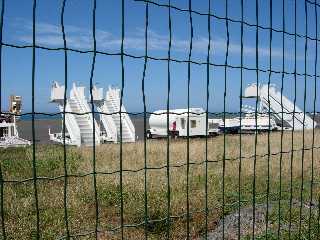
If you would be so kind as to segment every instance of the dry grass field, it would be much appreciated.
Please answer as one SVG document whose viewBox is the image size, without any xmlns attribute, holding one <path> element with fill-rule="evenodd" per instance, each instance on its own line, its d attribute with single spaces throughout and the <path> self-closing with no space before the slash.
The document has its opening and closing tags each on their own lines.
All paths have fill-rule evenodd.
<svg viewBox="0 0 320 240">
<path fill-rule="evenodd" d="M 270 154 L 268 159 L 268 134 L 257 134 L 257 145 L 255 150 L 255 135 L 243 135 L 241 148 L 243 157 L 241 161 L 241 207 L 252 207 L 253 191 L 254 163 L 256 163 L 256 204 L 266 204 L 267 197 L 268 161 L 269 163 L 269 184 L 270 188 L 269 201 L 272 208 L 269 215 L 270 239 L 275 239 L 278 226 L 278 207 L 280 183 L 281 176 L 281 229 L 282 239 L 286 239 L 288 233 L 290 189 L 292 185 L 294 202 L 302 203 L 302 234 L 306 235 L 308 231 L 311 171 L 313 158 L 314 169 L 313 204 L 318 207 L 320 171 L 320 131 L 315 129 L 314 148 L 312 152 L 312 131 L 305 131 L 304 152 L 302 132 L 294 132 L 293 152 L 291 144 L 291 132 L 284 132 L 282 151 L 281 155 L 281 132 L 270 133 Z M 123 205 L 124 239 L 143 239 L 145 231 L 145 197 L 147 198 L 147 211 L 149 223 L 146 228 L 150 239 L 162 239 L 166 236 L 167 226 L 166 222 L 167 212 L 167 143 L 165 139 L 147 140 L 146 149 L 146 161 L 148 169 L 146 176 L 147 195 L 145 196 L 144 143 L 123 144 L 122 165 L 123 189 L 122 189 Z M 36 230 L 36 215 L 32 174 L 32 147 L 16 149 L 0 149 L 0 156 L 4 185 L 4 212 L 6 232 L 8 239 L 32 239 Z M 239 149 L 240 151 L 239 135 L 227 135 L 225 143 L 226 150 L 224 158 L 224 137 L 220 136 L 208 139 L 208 173 L 207 177 L 208 195 L 208 229 L 213 232 L 223 215 L 222 201 L 223 197 L 222 185 L 223 181 L 223 163 L 225 163 L 225 215 L 238 211 L 238 203 Z M 39 203 L 41 238 L 46 239 L 54 239 L 65 235 L 64 208 L 64 176 L 63 146 L 55 145 L 36 145 L 36 153 L 37 175 L 42 178 L 37 181 Z M 67 169 L 68 173 L 67 198 L 69 230 L 72 235 L 89 232 L 95 229 L 95 202 L 93 182 L 93 155 L 92 148 L 83 148 L 67 147 Z M 99 215 L 99 239 L 120 239 L 121 210 L 120 163 L 120 144 L 106 144 L 96 147 L 97 195 Z M 187 215 L 187 139 L 170 140 L 169 154 L 170 158 L 170 213 L 171 217 L 170 232 L 172 239 L 184 239 L 186 235 Z M 189 192 L 190 216 L 190 230 L 192 238 L 200 238 L 205 233 L 205 186 L 206 182 L 205 139 L 190 139 Z M 292 230 L 293 238 L 297 235 L 300 217 L 298 203 L 292 208 Z M 311 233 L 314 238 L 319 231 L 317 222 L 318 212 L 316 207 L 312 212 L 312 223 Z M 257 238 L 264 236 L 264 228 L 256 228 Z M 88 235 L 76 239 L 93 239 L 95 235 Z M 303 180 L 302 202 L 300 198 L 302 174 Z M 246 234 L 251 234 L 251 228 L 242 237 L 246 240 Z M 282 169 L 280 172 L 280 162 L 282 162 Z"/>
</svg>

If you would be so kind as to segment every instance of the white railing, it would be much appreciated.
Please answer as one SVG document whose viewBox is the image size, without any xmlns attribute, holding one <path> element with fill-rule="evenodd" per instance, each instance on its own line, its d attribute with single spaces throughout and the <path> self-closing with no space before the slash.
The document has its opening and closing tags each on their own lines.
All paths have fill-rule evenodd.
<svg viewBox="0 0 320 240">
<path fill-rule="evenodd" d="M 70 113 L 66 113 L 65 116 L 65 124 L 71 140 L 75 145 L 79 146 L 81 145 L 81 141 L 80 130 L 76 120 L 74 114 Z M 66 112 L 72 112 L 72 111 L 68 102 L 67 103 L 66 108 Z M 61 105 L 59 105 L 60 112 L 63 114 L 63 106 Z M 62 130 L 63 132 L 63 129 Z"/>
<path fill-rule="evenodd" d="M 120 89 L 114 89 L 110 87 L 109 88 L 107 92 L 107 96 L 106 101 L 111 105 L 113 114 L 114 113 L 116 113 L 120 111 Z M 135 141 L 135 128 L 129 116 L 126 112 L 126 110 L 122 103 L 121 110 L 121 119 L 119 113 L 119 120 L 123 122 L 124 124 L 128 129 L 132 140 Z"/>
<path fill-rule="evenodd" d="M 102 113 L 110 114 L 111 112 L 109 110 L 107 105 L 103 103 L 102 105 L 98 106 L 97 107 L 99 112 L 101 112 L 100 116 L 105 129 L 107 133 L 108 137 L 110 137 L 111 141 L 117 142 L 118 139 L 117 134 L 117 128 L 115 123 L 112 117 L 112 115 L 106 115 Z"/>
<path fill-rule="evenodd" d="M 295 118 L 295 129 L 302 129 L 304 128 L 309 129 L 313 129 L 313 119 L 303 112 L 299 107 L 294 105 L 290 100 L 283 95 L 281 97 L 281 92 L 279 92 L 273 85 L 269 90 L 270 107 L 280 121 L 283 117 L 283 120 L 287 122 L 293 128 L 293 121 Z M 266 84 L 260 87 L 261 101 L 265 108 L 269 108 L 268 99 L 268 88 Z"/>
<path fill-rule="evenodd" d="M 117 142 L 117 128 L 115 123 L 112 117 L 112 115 L 108 115 L 112 112 L 110 112 L 106 103 L 103 97 L 103 88 L 98 88 L 94 85 L 92 91 L 93 98 L 93 102 L 97 108 L 97 109 L 100 113 L 100 119 L 103 125 L 106 132 L 106 137 L 101 139 L 104 139 L 102 140 Z"/>
<path fill-rule="evenodd" d="M 135 140 L 135 128 L 131 120 L 131 119 L 127 113 L 125 108 L 123 105 L 122 108 L 121 112 L 123 112 L 122 115 L 124 119 L 125 124 L 126 124 L 129 129 L 130 133 L 132 139 Z"/>
<path fill-rule="evenodd" d="M 73 83 L 73 87 L 71 91 L 70 96 L 72 98 L 76 101 L 78 106 L 80 107 L 80 112 L 78 113 L 88 113 L 84 116 L 86 117 L 91 128 L 93 129 L 93 121 L 95 125 L 95 140 L 99 145 L 100 141 L 100 129 L 97 125 L 92 115 L 91 110 L 86 100 L 84 93 L 84 87 L 76 87 L 75 83 L 74 85 Z M 80 92 L 79 90 L 80 88 Z"/>
</svg>

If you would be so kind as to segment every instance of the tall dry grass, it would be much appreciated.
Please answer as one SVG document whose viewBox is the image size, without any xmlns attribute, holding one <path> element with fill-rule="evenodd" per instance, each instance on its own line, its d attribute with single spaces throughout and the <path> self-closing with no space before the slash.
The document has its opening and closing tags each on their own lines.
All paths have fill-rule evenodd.
<svg viewBox="0 0 320 240">
<path fill-rule="evenodd" d="M 170 140 L 169 150 L 165 139 L 148 140 L 146 144 L 146 165 L 148 169 L 145 173 L 144 142 L 122 145 L 122 192 L 120 184 L 120 144 L 107 144 L 96 147 L 95 159 L 96 163 L 96 177 L 97 201 L 96 203 L 93 179 L 93 155 L 92 148 L 67 148 L 68 181 L 67 191 L 68 222 L 71 235 L 95 230 L 95 207 L 98 206 L 99 214 L 99 239 L 119 239 L 121 235 L 120 227 L 121 221 L 121 196 L 123 200 L 124 235 L 126 239 L 142 239 L 145 233 L 145 198 L 147 198 L 147 210 L 148 222 L 146 229 L 150 239 L 163 239 L 167 230 L 168 179 L 170 184 L 170 234 L 173 239 L 181 239 L 186 237 L 187 209 L 187 200 L 189 202 L 191 236 L 195 238 L 201 236 L 205 230 L 205 201 L 208 201 L 209 231 L 214 229 L 223 215 L 223 163 L 225 163 L 224 184 L 225 214 L 233 212 L 238 208 L 239 185 L 240 147 L 242 152 L 240 184 L 241 184 L 241 206 L 252 206 L 253 194 L 253 178 L 256 178 L 255 193 L 256 203 L 265 204 L 269 165 L 270 204 L 277 204 L 279 197 L 281 175 L 281 196 L 285 206 L 289 202 L 291 186 L 293 190 L 293 199 L 300 202 L 301 185 L 303 176 L 302 202 L 307 203 L 310 199 L 310 185 L 312 165 L 312 158 L 315 182 L 313 189 L 313 202 L 317 202 L 319 195 L 319 154 L 320 132 L 317 128 L 313 139 L 312 131 L 305 131 L 304 144 L 302 132 L 294 132 L 292 149 L 291 132 L 284 132 L 281 147 L 281 132 L 270 133 L 270 154 L 268 154 L 268 134 L 257 134 L 257 145 L 255 145 L 255 135 L 242 135 L 242 145 L 239 144 L 239 135 L 227 135 L 225 141 L 225 157 L 224 153 L 224 137 L 220 136 L 208 139 L 208 147 L 207 182 L 206 178 L 206 139 L 190 139 L 189 172 L 189 198 L 187 199 L 187 139 Z M 35 233 L 35 207 L 33 181 L 26 181 L 22 183 L 5 182 L 4 189 L 5 225 L 8 236 L 14 239 L 30 239 Z M 66 234 L 64 216 L 64 177 L 51 180 L 37 180 L 40 215 L 41 236 L 45 239 L 52 239 Z M 1 150 L 1 161 L 4 180 L 20 180 L 32 178 L 32 148 Z M 36 150 L 38 176 L 54 177 L 63 175 L 63 146 L 39 145 Z M 167 151 L 169 151 L 170 178 L 167 177 Z M 302 226 L 307 227 L 308 218 L 304 217 Z M 91 239 L 94 235 L 89 235 L 83 239 Z M 205 194 L 206 181 L 208 194 Z M 313 141 L 315 148 L 312 150 Z M 283 217 L 283 222 L 288 221 Z"/>
</svg>

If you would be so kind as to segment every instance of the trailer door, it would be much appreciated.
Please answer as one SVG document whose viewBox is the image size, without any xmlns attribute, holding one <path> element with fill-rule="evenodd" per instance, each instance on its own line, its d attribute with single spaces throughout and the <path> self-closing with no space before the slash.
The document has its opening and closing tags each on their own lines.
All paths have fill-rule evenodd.
<svg viewBox="0 0 320 240">
<path fill-rule="evenodd" d="M 199 129 L 200 123 L 199 119 L 192 117 L 190 117 L 189 122 L 189 135 L 192 136 L 199 135 Z"/>
<path fill-rule="evenodd" d="M 177 125 L 177 129 L 179 132 L 179 136 L 186 136 L 187 134 L 187 119 L 185 117 L 181 116 L 177 119 L 178 124 Z"/>
</svg>

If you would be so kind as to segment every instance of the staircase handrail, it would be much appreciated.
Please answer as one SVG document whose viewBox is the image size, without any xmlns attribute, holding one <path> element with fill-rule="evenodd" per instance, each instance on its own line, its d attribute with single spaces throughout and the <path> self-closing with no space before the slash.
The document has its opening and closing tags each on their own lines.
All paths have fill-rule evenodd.
<svg viewBox="0 0 320 240">
<path fill-rule="evenodd" d="M 80 130 L 78 125 L 73 114 L 69 113 L 65 113 L 65 124 L 71 139 L 74 141 L 76 145 L 80 146 L 81 140 L 80 134 Z M 71 109 L 69 104 L 67 100 L 66 108 L 66 112 L 71 112 Z M 59 105 L 60 112 L 63 114 L 63 105 Z"/>
<path fill-rule="evenodd" d="M 97 138 L 99 142 L 100 134 L 100 130 L 96 123 L 94 118 L 92 118 L 92 112 L 90 109 L 88 104 L 87 103 L 85 98 L 84 97 L 82 102 L 81 99 L 82 99 L 79 95 L 77 87 L 74 86 L 72 90 L 74 91 L 75 99 L 78 103 L 81 109 L 80 108 L 81 113 L 86 113 L 85 115 L 89 123 L 93 130 L 93 121 L 95 125 L 95 135 L 97 141 Z"/>
<path fill-rule="evenodd" d="M 135 129 L 130 117 L 125 108 L 123 104 L 122 106 L 122 110 L 121 111 L 125 121 L 130 130 L 130 135 L 131 133 L 133 140 L 135 137 Z"/>
<path fill-rule="evenodd" d="M 294 112 L 289 110 L 286 106 L 292 107 L 293 103 L 287 98 L 283 95 L 280 97 L 280 101 L 282 96 L 282 107 L 281 103 L 277 100 L 279 92 L 275 87 L 271 87 L 269 93 L 272 100 L 273 100 L 280 105 L 283 110 L 285 116 L 290 116 L 290 120 L 286 119 L 285 121 L 292 121 L 293 118 L 297 120 L 302 126 L 303 128 L 307 127 L 308 128 L 313 128 L 312 124 L 314 120 L 313 120 L 306 114 L 296 105 L 295 108 Z M 269 105 L 266 98 L 262 93 L 260 97 L 261 98 L 263 98 L 264 102 L 265 100 L 268 108 L 269 106 Z M 305 115 L 305 117 L 304 121 L 302 120 L 301 119 L 300 115 Z M 281 115 L 280 120 L 282 117 L 282 112 L 281 114 L 280 112 Z M 279 115 L 279 113 L 276 113 L 276 115 Z"/>
<path fill-rule="evenodd" d="M 111 101 L 111 105 L 112 105 L 114 109 L 112 110 L 117 110 L 113 113 L 117 113 L 122 116 L 121 117 L 120 120 L 121 122 L 123 118 L 123 122 L 125 122 L 126 126 L 129 128 L 132 139 L 135 139 L 135 129 L 133 124 L 123 104 L 122 105 L 120 109 L 120 103 L 115 106 L 113 102 L 116 100 L 118 101 L 120 100 L 119 97 L 118 93 L 113 89 L 110 89 L 109 87 L 109 95 L 111 98 L 110 100 L 106 99 L 106 101 L 107 101 L 114 100 L 112 101 Z M 121 115 L 120 113 L 121 110 Z"/>
<path fill-rule="evenodd" d="M 117 133 L 117 128 L 113 120 L 111 115 L 110 114 L 109 116 L 110 112 L 107 105 L 105 104 L 105 100 L 101 105 L 97 106 L 98 107 L 98 111 L 102 113 L 101 116 L 102 122 L 106 121 L 107 122 L 106 125 L 108 125 L 103 127 L 110 129 L 109 130 L 111 131 L 111 138 L 116 142 L 118 140 Z M 107 113 L 109 115 L 103 114 L 103 113 Z M 104 109 L 105 107 L 106 111 Z M 113 127 L 110 127 L 111 125 Z M 105 130 L 108 131 L 107 129 Z M 106 126 L 110 126 L 108 127 Z"/>
</svg>

